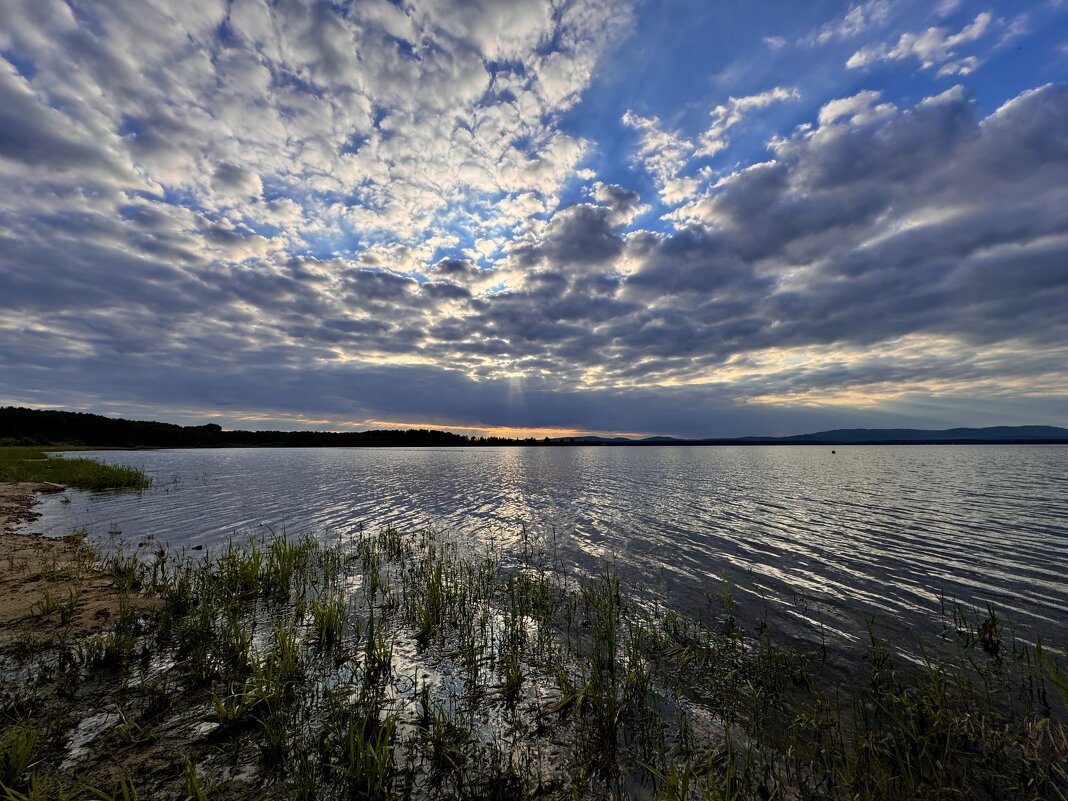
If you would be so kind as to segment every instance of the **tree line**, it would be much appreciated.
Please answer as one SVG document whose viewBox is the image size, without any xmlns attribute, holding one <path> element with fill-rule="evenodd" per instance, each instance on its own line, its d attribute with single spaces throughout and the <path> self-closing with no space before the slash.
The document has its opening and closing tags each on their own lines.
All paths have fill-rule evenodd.
<svg viewBox="0 0 1068 801">
<path fill-rule="evenodd" d="M 53 410 L 39 410 L 10 406 L 0 408 L 0 445 L 18 446 L 86 446 L 131 448 L 150 447 L 354 447 L 512 445 L 547 444 L 550 440 L 512 439 L 497 437 L 471 437 L 446 431 L 426 429 L 384 429 L 348 432 L 310 431 L 264 431 L 226 430 L 214 423 L 195 426 L 184 426 L 153 421 L 126 420 L 88 413 Z"/>
</svg>

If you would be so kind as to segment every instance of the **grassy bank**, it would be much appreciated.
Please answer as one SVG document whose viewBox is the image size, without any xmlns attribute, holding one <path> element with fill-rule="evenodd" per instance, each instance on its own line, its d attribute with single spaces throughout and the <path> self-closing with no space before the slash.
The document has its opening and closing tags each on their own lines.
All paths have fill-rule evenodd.
<svg viewBox="0 0 1068 801">
<path fill-rule="evenodd" d="M 821 650 L 805 652 L 782 646 L 766 619 L 753 631 L 743 631 L 728 587 L 717 586 L 700 620 L 636 602 L 614 575 L 575 576 L 553 558 L 553 543 L 535 543 L 524 534 L 506 553 L 480 549 L 433 531 L 404 532 L 387 528 L 338 540 L 276 537 L 236 542 L 216 554 L 186 558 L 145 543 L 116 548 L 100 565 L 121 593 L 159 596 L 159 608 L 149 612 L 125 605 L 109 631 L 88 637 L 17 643 L 3 656 L 0 798 L 425 799 L 562 798 L 749 799 L 1063 799 L 1068 797 L 1068 693 L 1053 653 L 1007 639 L 996 613 L 955 614 L 932 637 L 919 662 L 901 657 L 894 645 L 870 636 L 863 670 L 843 684 Z M 41 616 L 62 616 L 63 609 L 40 609 Z"/>
<path fill-rule="evenodd" d="M 129 489 L 141 490 L 150 487 L 151 481 L 142 470 L 133 467 L 108 465 L 95 459 L 48 457 L 45 452 L 37 449 L 16 447 L 1 447 L 0 452 L 0 482 L 49 482 L 86 490 Z"/>
</svg>

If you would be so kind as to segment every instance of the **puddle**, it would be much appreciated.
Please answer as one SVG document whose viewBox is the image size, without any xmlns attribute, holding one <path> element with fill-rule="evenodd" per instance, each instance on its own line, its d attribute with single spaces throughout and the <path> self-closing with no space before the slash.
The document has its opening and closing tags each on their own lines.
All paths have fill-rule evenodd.
<svg viewBox="0 0 1068 801">
<path fill-rule="evenodd" d="M 91 744 L 102 734 L 121 722 L 122 718 L 117 712 L 100 711 L 83 718 L 75 728 L 70 737 L 66 757 L 61 765 L 61 770 L 67 770 L 75 766 L 87 756 Z"/>
</svg>

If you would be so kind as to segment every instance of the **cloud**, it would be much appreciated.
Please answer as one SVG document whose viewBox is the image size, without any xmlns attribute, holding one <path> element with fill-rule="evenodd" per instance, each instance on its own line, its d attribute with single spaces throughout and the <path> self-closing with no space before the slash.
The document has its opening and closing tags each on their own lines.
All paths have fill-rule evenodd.
<svg viewBox="0 0 1068 801">
<path fill-rule="evenodd" d="M 1047 343 L 1066 333 L 1067 322 L 1054 306 L 1068 299 L 1068 281 L 1055 275 L 1055 262 L 1065 255 L 1068 217 L 1059 207 L 1063 192 L 1057 185 L 1068 173 L 1068 156 L 1059 133 L 1068 130 L 1068 117 L 1062 108 L 1068 89 L 1050 86 L 1022 94 L 984 120 L 976 119 L 975 105 L 959 87 L 905 109 L 875 104 L 871 94 L 830 104 L 820 113 L 821 125 L 777 143 L 774 161 L 741 171 L 722 183 L 719 191 L 691 205 L 688 216 L 713 228 L 722 254 L 714 264 L 729 264 L 740 259 L 776 281 L 765 302 L 753 301 L 765 322 L 749 337 L 752 344 L 767 335 L 775 348 L 837 343 L 872 344 L 922 332 L 956 337 L 972 346 L 1008 340 Z"/>
<path fill-rule="evenodd" d="M 665 204 L 674 205 L 690 197 L 697 188 L 699 182 L 691 177 L 679 176 L 695 151 L 694 144 L 676 132 L 665 130 L 657 117 L 643 117 L 628 109 L 621 120 L 624 125 L 639 132 L 639 143 L 633 158 L 634 163 L 640 164 L 655 180 L 662 200 Z"/>
<path fill-rule="evenodd" d="M 962 3 L 962 0 L 940 0 L 935 9 L 935 13 L 940 17 L 945 17 L 949 16 L 959 9 Z"/>
<path fill-rule="evenodd" d="M 728 146 L 727 133 L 733 128 L 741 123 L 750 112 L 789 100 L 796 100 L 800 98 L 800 92 L 794 87 L 775 87 L 759 94 L 741 97 L 730 97 L 727 102 L 714 108 L 710 113 L 712 120 L 710 127 L 700 136 L 697 151 L 698 155 L 713 156 Z"/>
<path fill-rule="evenodd" d="M 989 12 L 981 12 L 967 25 L 955 34 L 950 34 L 945 27 L 931 27 L 921 33 L 903 33 L 894 46 L 874 45 L 857 50 L 846 62 L 846 66 L 851 69 L 864 68 L 875 63 L 916 59 L 923 70 L 938 67 L 938 75 L 968 74 L 978 67 L 980 62 L 975 56 L 957 58 L 957 50 L 960 46 L 977 41 L 989 30 L 993 21 L 993 15 Z"/>
<path fill-rule="evenodd" d="M 228 163 L 222 163 L 216 168 L 213 178 L 213 185 L 217 193 L 224 195 L 232 195 L 238 197 L 257 197 L 262 193 L 263 187 L 260 177 L 255 173 Z"/>
<path fill-rule="evenodd" d="M 711 123 L 695 143 L 677 131 L 665 129 L 657 116 L 642 116 L 629 110 L 623 116 L 623 124 L 639 132 L 638 150 L 634 152 L 632 163 L 639 164 L 655 179 L 661 202 L 673 206 L 691 199 L 708 174 L 707 170 L 696 175 L 684 175 L 694 158 L 711 158 L 727 148 L 729 131 L 739 125 L 754 111 L 801 97 L 797 89 L 775 87 L 759 94 L 731 98 L 710 111 Z"/>
<path fill-rule="evenodd" d="M 96 174 L 113 185 L 149 191 L 191 208 L 224 206 L 248 220 L 262 219 L 262 208 L 251 203 L 267 189 L 271 201 L 286 199 L 301 206 L 301 215 L 286 215 L 292 247 L 328 239 L 422 240 L 444 235 L 455 222 L 457 195 L 480 226 L 524 225 L 527 212 L 525 203 L 490 209 L 482 199 L 552 198 L 571 179 L 588 145 L 558 129 L 558 116 L 580 98 L 604 49 L 625 32 L 630 17 L 626 6 L 579 0 L 557 9 L 547 0 L 472 5 L 441 0 L 402 7 L 380 0 L 355 6 L 351 14 L 321 3 L 205 2 L 191 12 L 122 1 L 85 6 L 76 19 L 64 2 L 48 10 L 17 1 L 5 12 L 4 53 L 33 67 L 25 77 L 5 60 L 0 67 L 0 91 L 7 114 L 0 151 L 23 165 Z"/>
<path fill-rule="evenodd" d="M 775 104 L 800 98 L 800 92 L 794 87 L 774 87 L 761 93 L 739 97 L 729 97 L 726 103 L 718 105 L 710 111 L 711 122 L 708 128 L 698 136 L 695 142 L 676 131 L 666 130 L 658 117 L 643 117 L 629 110 L 622 116 L 622 123 L 640 134 L 637 148 L 631 162 L 642 166 L 654 179 L 662 202 L 666 205 L 676 205 L 692 198 L 710 172 L 707 168 L 696 175 L 684 174 L 694 159 L 714 157 L 729 146 L 729 135 L 732 130 L 743 123 L 750 114 Z"/>
<path fill-rule="evenodd" d="M 784 403 L 815 409 L 895 404 L 922 393 L 950 405 L 981 396 L 996 404 L 1042 387 L 1049 399 L 1068 390 L 1056 365 L 1068 340 L 1064 185 L 1068 185 L 1067 88 L 1049 85 L 1021 94 L 984 119 L 961 88 L 902 109 L 869 92 L 827 103 L 813 126 L 775 143 L 772 161 L 735 171 L 681 211 L 676 232 L 625 231 L 638 198 L 623 187 L 595 183 L 587 201 L 559 211 L 530 243 L 512 249 L 512 268 L 481 269 L 466 259 L 441 259 L 424 284 L 398 271 L 426 257 L 399 245 L 372 250 L 360 264 L 342 259 L 282 262 L 261 258 L 221 270 L 193 248 L 167 268 L 148 257 L 118 256 L 115 241 L 178 248 L 191 222 L 160 203 L 145 205 L 119 225 L 105 217 L 65 220 L 63 237 L 45 220 L 4 240 L 2 251 L 16 263 L 31 256 L 39 271 L 4 270 L 0 294 L 32 321 L 32 338 L 8 326 L 5 375 L 16 384 L 32 365 L 96 364 L 120 372 L 119 391 L 149 402 L 132 375 L 148 367 L 140 357 L 120 367 L 153 334 L 147 358 L 188 382 L 177 398 L 220 397 L 210 375 L 238 376 L 229 403 L 253 403 L 255 386 L 305 381 L 331 388 L 322 413 L 338 415 L 349 381 L 359 383 L 360 412 L 370 419 L 394 419 L 399 408 L 412 417 L 459 425 L 507 425 L 517 421 L 493 386 L 519 374 L 548 421 L 593 428 L 597 403 L 617 403 L 598 425 L 626 430 L 657 430 L 666 408 L 637 398 L 680 398 L 754 425 L 772 418 L 731 412 L 746 401 L 783 415 Z M 458 387 L 456 407 L 412 406 L 386 385 L 419 380 Z M 687 405 L 671 430 L 694 433 L 701 428 L 696 412 Z M 512 276 L 510 286 L 488 291 L 499 269 Z M 281 394 L 270 401 L 277 413 L 298 401 Z M 812 417 L 784 417 L 800 427 Z M 124 226 L 141 239 L 122 239 Z"/>
<path fill-rule="evenodd" d="M 592 204 L 575 204 L 555 214 L 547 227 L 538 245 L 530 248 L 517 250 L 515 254 L 525 266 L 546 262 L 558 268 L 566 268 L 570 270 L 583 270 L 612 263 L 622 253 L 623 241 L 615 230 L 624 220 L 626 215 L 620 216 L 621 201 L 625 210 L 628 199 L 617 196 L 611 197 L 612 207 Z"/>
<path fill-rule="evenodd" d="M 830 21 L 804 40 L 805 45 L 825 45 L 832 42 L 852 39 L 869 30 L 881 26 L 888 20 L 891 10 L 891 0 L 867 0 L 867 2 L 851 4 L 845 14 L 840 18 Z"/>
<path fill-rule="evenodd" d="M 640 195 L 636 192 L 614 184 L 608 184 L 598 181 L 589 190 L 589 195 L 600 204 L 612 212 L 612 222 L 617 225 L 629 224 L 635 217 L 648 211 L 649 207 L 640 202 Z"/>
<path fill-rule="evenodd" d="M 49 106 L 36 96 L 29 82 L 7 61 L 0 59 L 0 158 L 11 164 L 56 173 L 77 173 L 98 183 L 115 187 L 142 188 L 145 184 L 105 146 L 86 144 L 85 139 L 91 132 L 56 109 Z"/>
<path fill-rule="evenodd" d="M 548 39 L 553 30 L 552 10 L 550 5 L 539 0 L 517 0 L 507 3 L 498 3 L 491 0 L 477 0 L 473 2 L 459 2 L 455 0 L 439 0 L 426 4 L 417 12 L 435 26 L 469 45 L 485 58 L 492 61 L 522 59 Z"/>
<path fill-rule="evenodd" d="M 879 116 L 895 114 L 897 110 L 892 104 L 876 104 L 881 96 L 880 92 L 873 90 L 865 90 L 853 96 L 832 100 L 824 104 L 819 111 L 818 120 L 820 126 L 828 126 L 843 119 L 854 124 L 872 121 Z"/>
</svg>

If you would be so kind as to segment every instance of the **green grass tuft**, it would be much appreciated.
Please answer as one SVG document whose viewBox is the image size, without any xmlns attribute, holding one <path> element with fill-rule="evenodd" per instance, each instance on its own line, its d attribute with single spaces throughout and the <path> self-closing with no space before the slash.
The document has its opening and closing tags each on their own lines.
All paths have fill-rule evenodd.
<svg viewBox="0 0 1068 801">
<path fill-rule="evenodd" d="M 11 482 L 50 482 L 80 489 L 96 491 L 112 489 L 144 490 L 151 486 L 151 479 L 140 469 L 127 466 L 109 465 L 95 459 L 83 458 L 48 457 L 44 452 L 36 449 L 12 447 L 0 447 L 0 481 Z"/>
</svg>

